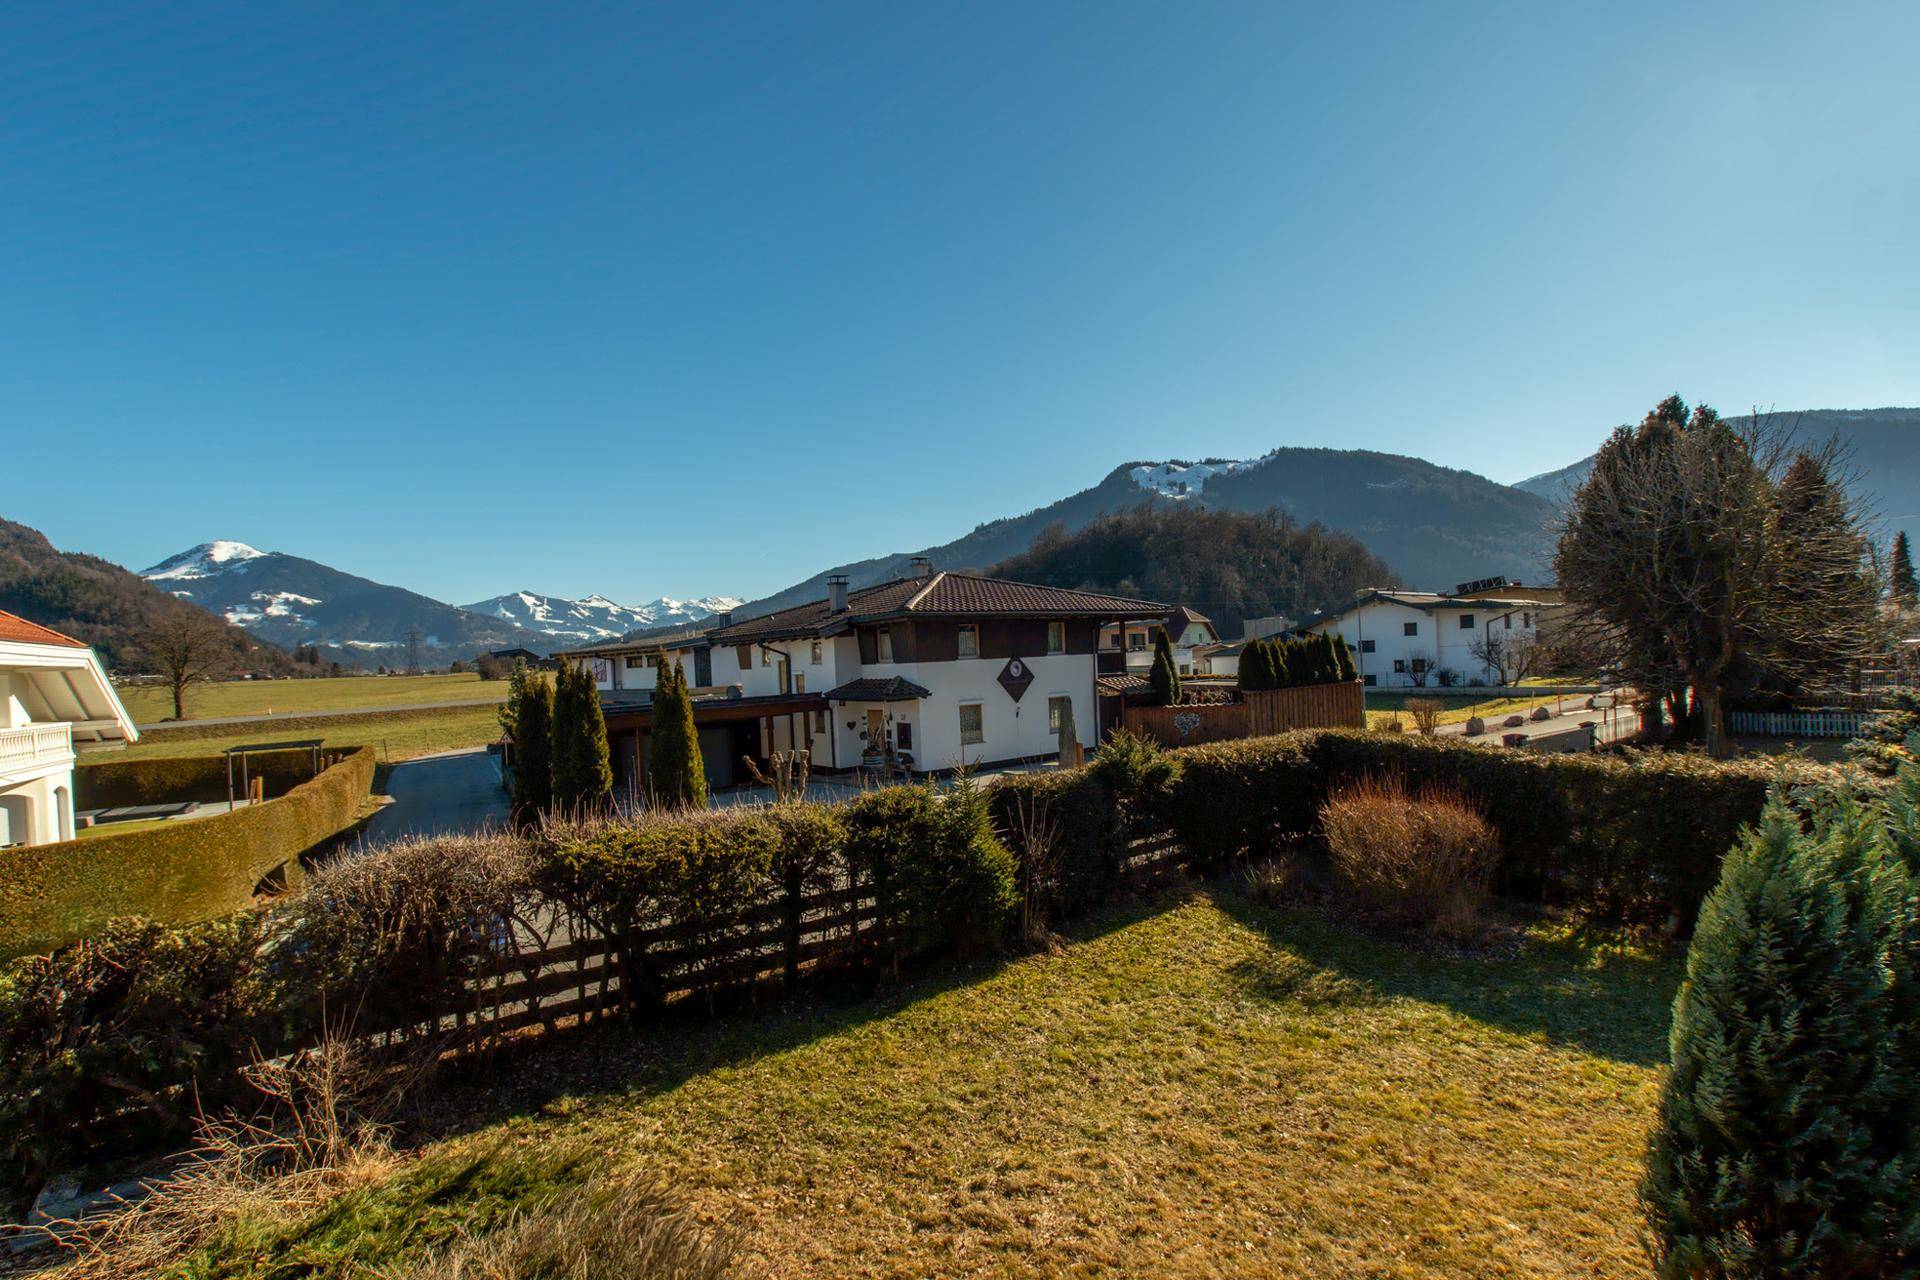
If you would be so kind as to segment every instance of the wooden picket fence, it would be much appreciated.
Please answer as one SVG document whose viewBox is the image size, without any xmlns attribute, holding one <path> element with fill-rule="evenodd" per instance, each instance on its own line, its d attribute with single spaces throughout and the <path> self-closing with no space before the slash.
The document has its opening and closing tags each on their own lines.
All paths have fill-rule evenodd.
<svg viewBox="0 0 1920 1280">
<path fill-rule="evenodd" d="M 1365 693 L 1361 682 L 1351 681 L 1274 690 L 1243 692 L 1235 703 L 1164 706 L 1126 706 L 1121 716 L 1124 728 L 1168 746 L 1183 746 L 1237 738 L 1267 736 L 1296 729 L 1340 727 L 1362 728 L 1365 724 Z"/>
<path fill-rule="evenodd" d="M 1728 725 L 1733 733 L 1746 735 L 1803 738 L 1852 738 L 1858 736 L 1872 716 L 1868 711 L 1834 708 L 1817 708 L 1774 712 L 1735 711 L 1728 714 Z"/>
</svg>

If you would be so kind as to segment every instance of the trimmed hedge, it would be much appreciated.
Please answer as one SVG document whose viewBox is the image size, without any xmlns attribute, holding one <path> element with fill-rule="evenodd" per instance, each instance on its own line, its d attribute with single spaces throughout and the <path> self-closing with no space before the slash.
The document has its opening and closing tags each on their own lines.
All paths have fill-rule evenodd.
<svg viewBox="0 0 1920 1280">
<path fill-rule="evenodd" d="M 362 748 L 280 798 L 225 814 L 175 822 L 120 834 L 21 848 L 0 853 L 0 958 L 46 950 L 78 938 L 114 916 L 140 915 L 165 924 L 183 924 L 244 906 L 261 880 L 281 866 L 298 875 L 298 856 L 352 823 L 371 787 L 375 765 L 373 749 Z"/>
<path fill-rule="evenodd" d="M 198 756 L 81 762 L 74 769 L 74 804 L 77 809 L 107 808 L 183 801 L 222 802 L 228 800 L 226 756 Z M 304 749 L 259 753 L 248 758 L 247 777 L 265 779 L 268 797 L 276 797 L 314 777 L 311 751 Z M 240 794 L 241 768 L 236 760 L 232 771 L 235 794 Z M 322 751 L 322 766 L 342 753 Z"/>
</svg>

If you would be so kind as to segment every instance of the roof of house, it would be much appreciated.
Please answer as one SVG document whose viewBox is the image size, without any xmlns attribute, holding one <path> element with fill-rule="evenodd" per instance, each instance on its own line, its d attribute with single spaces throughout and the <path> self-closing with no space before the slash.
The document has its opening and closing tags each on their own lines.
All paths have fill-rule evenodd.
<svg viewBox="0 0 1920 1280">
<path fill-rule="evenodd" d="M 713 630 L 708 637 L 717 645 L 814 635 L 835 634 L 853 625 L 897 618 L 923 617 L 1158 618 L 1168 613 L 1166 604 L 1098 593 L 1021 583 L 969 573 L 945 571 L 926 576 L 896 580 L 848 592 L 846 611 L 834 614 L 826 598 Z"/>
<path fill-rule="evenodd" d="M 1482 596 L 1464 597 L 1442 593 L 1373 588 L 1361 592 L 1343 607 L 1316 612 L 1296 625 L 1295 630 L 1302 631 L 1375 603 L 1393 604 L 1428 612 L 1443 608 L 1481 610 L 1520 609 L 1548 609 L 1557 607 L 1559 602 L 1527 598 L 1501 598 Z"/>
<path fill-rule="evenodd" d="M 89 647 L 82 641 L 8 612 L 0 611 L 0 640 L 33 644 L 56 645 L 65 647 L 82 648 Z"/>
<path fill-rule="evenodd" d="M 856 678 L 828 691 L 824 696 L 833 701 L 878 702 L 912 701 L 932 696 L 929 690 L 902 677 L 895 676 L 890 678 L 867 677 Z"/>
<path fill-rule="evenodd" d="M 1211 629 L 1213 625 L 1210 619 L 1198 611 L 1187 606 L 1176 606 L 1167 614 L 1166 625 L 1169 631 L 1177 634 L 1185 630 L 1187 626 L 1196 623 L 1205 625 Z"/>
<path fill-rule="evenodd" d="M 1151 682 L 1142 677 L 1131 675 L 1104 675 L 1097 678 L 1098 691 L 1103 694 L 1125 695 L 1145 692 L 1151 688 Z"/>
<path fill-rule="evenodd" d="M 1196 656 L 1215 657 L 1213 656 L 1236 657 L 1242 653 L 1248 641 L 1242 640 L 1228 643 L 1219 643 L 1195 646 L 1193 651 Z"/>
<path fill-rule="evenodd" d="M 553 657 L 611 656 L 630 653 L 656 653 L 699 646 L 706 643 L 711 628 L 691 627 L 644 636 L 627 636 L 615 641 L 554 651 Z"/>
</svg>

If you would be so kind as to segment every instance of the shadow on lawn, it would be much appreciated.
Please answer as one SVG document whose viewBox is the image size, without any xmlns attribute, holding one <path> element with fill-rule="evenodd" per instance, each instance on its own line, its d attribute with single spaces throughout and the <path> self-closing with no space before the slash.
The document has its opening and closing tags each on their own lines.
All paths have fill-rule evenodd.
<svg viewBox="0 0 1920 1280">
<path fill-rule="evenodd" d="M 1623 944 L 1622 936 L 1602 931 L 1576 931 L 1560 937 L 1528 936 L 1518 954 L 1473 956 L 1432 952 L 1361 934 L 1302 909 L 1264 908 L 1236 891 L 1215 891 L 1215 905 L 1269 941 L 1271 955 L 1238 967 L 1237 974 L 1252 992 L 1266 998 L 1313 1005 L 1403 998 L 1441 1005 L 1475 1020 L 1630 1064 L 1653 1067 L 1665 1064 L 1671 1006 L 1683 968 L 1678 958 Z"/>
</svg>

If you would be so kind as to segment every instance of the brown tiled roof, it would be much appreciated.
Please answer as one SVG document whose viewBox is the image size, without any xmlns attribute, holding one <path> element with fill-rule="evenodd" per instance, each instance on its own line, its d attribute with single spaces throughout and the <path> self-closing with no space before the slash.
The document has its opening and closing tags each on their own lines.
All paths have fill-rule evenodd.
<svg viewBox="0 0 1920 1280">
<path fill-rule="evenodd" d="M 80 648 L 88 647 L 84 642 L 10 613 L 0 610 L 0 640 Z"/>
<path fill-rule="evenodd" d="M 1038 617 L 1155 618 L 1167 614 L 1166 604 L 1097 593 L 1014 582 L 969 573 L 943 572 L 931 576 L 902 579 L 850 592 L 845 613 L 832 615 L 824 599 L 716 630 L 710 638 L 716 645 L 817 634 L 854 624 L 897 617 Z"/>
<path fill-rule="evenodd" d="M 930 691 L 902 677 L 895 676 L 890 678 L 864 677 L 849 681 L 827 692 L 824 696 L 833 701 L 886 702 L 916 700 L 932 696 Z"/>
<path fill-rule="evenodd" d="M 1098 677 L 1097 684 L 1101 693 L 1106 694 L 1125 695 L 1146 692 L 1151 688 L 1150 682 L 1142 677 L 1131 675 L 1107 675 Z"/>
<path fill-rule="evenodd" d="M 1196 610 L 1186 606 L 1177 606 L 1166 615 L 1166 626 L 1169 631 L 1177 634 L 1193 623 L 1200 623 L 1212 627 L 1211 620 Z"/>
</svg>

